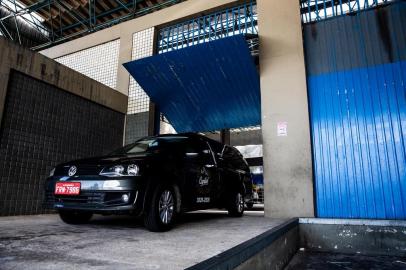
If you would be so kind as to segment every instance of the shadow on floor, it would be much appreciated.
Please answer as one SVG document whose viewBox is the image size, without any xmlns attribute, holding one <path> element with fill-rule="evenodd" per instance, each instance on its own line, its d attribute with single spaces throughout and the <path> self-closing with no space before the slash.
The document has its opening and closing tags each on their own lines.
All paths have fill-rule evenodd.
<svg viewBox="0 0 406 270">
<path fill-rule="evenodd" d="M 111 215 L 107 216 L 95 215 L 89 223 L 88 225 L 101 226 L 106 226 L 112 228 L 114 227 L 119 228 L 136 228 L 143 227 L 143 222 L 142 218 L 136 218 L 131 216 L 119 215 Z M 226 211 L 212 211 L 207 210 L 203 211 L 199 211 L 187 213 L 178 216 L 177 221 L 177 225 L 183 225 L 188 223 L 192 223 L 212 220 L 217 219 L 221 219 L 228 218 L 228 215 Z"/>
</svg>

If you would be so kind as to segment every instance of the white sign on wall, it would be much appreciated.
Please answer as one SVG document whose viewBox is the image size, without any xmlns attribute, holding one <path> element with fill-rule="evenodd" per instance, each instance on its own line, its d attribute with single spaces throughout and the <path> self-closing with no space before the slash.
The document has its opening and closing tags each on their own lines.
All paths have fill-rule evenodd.
<svg viewBox="0 0 406 270">
<path fill-rule="evenodd" d="M 287 136 L 287 122 L 278 122 L 277 125 L 277 136 Z"/>
</svg>

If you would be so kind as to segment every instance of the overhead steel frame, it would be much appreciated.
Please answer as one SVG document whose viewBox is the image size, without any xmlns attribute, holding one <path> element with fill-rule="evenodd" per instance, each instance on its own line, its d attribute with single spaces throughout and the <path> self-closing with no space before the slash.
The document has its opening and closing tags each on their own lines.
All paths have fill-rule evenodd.
<svg viewBox="0 0 406 270">
<path fill-rule="evenodd" d="M 328 18 L 333 17 L 339 16 L 372 8 L 389 3 L 395 0 L 300 0 L 302 23 L 308 23 L 316 21 L 320 21 Z"/>
<path fill-rule="evenodd" d="M 82 35 L 100 30 L 130 19 L 144 15 L 151 12 L 183 1 L 184 0 L 169 0 L 161 1 L 154 5 L 140 9 L 136 9 L 138 3 L 145 0 L 133 0 L 126 3 L 120 0 L 114 0 L 120 5 L 100 14 L 96 14 L 95 10 L 96 0 L 87 0 L 89 13 L 88 16 L 85 17 L 74 9 L 64 0 L 43 0 L 29 6 L 23 6 L 18 0 L 6 0 L 14 4 L 14 8 L 10 8 L 5 2 L 0 0 L 0 6 L 10 12 L 10 15 L 0 18 L 0 30 L 6 38 L 13 39 L 9 29 L 5 26 L 4 21 L 13 17 L 16 22 L 16 28 L 18 33 L 18 37 L 20 37 L 17 21 L 17 19 L 21 19 L 32 27 L 41 31 L 48 41 L 47 42 L 31 48 L 31 49 L 36 50 L 44 49 L 51 46 Z M 55 17 L 61 18 L 63 10 L 75 21 L 71 24 L 65 25 L 60 21 L 58 22 L 61 27 L 57 28 L 52 23 Z M 32 15 L 40 11 L 44 11 L 49 17 L 50 26 L 46 26 Z M 124 10 L 128 14 L 112 19 L 110 19 L 102 23 L 98 23 L 98 19 L 106 17 L 114 13 Z M 66 34 L 67 31 L 76 28 L 83 25 L 83 30 L 70 34 Z M 58 15 L 51 12 L 51 7 L 58 11 Z M 27 20 L 27 15 L 33 17 L 33 20 Z"/>
<path fill-rule="evenodd" d="M 253 55 L 257 55 L 259 51 L 258 32 L 258 19 L 256 5 L 256 1 L 250 1 L 242 5 L 226 9 L 179 23 L 161 28 L 158 33 L 158 40 L 157 47 L 158 53 L 162 53 L 191 46 L 234 35 L 243 34 L 246 36 L 250 49 Z"/>
<path fill-rule="evenodd" d="M 2 35 L 9 39 L 14 40 L 12 33 L 13 31 L 7 27 L 6 20 L 13 20 L 13 22 L 18 39 L 18 42 L 21 44 L 20 26 L 18 20 L 27 24 L 33 27 L 47 39 L 49 39 L 49 29 L 42 25 L 42 23 L 39 19 L 34 16 L 32 12 L 27 12 L 25 7 L 21 5 L 18 1 L 12 0 L 0 0 L 0 7 L 9 13 L 9 14 L 5 16 L 0 18 L 0 31 Z"/>
</svg>

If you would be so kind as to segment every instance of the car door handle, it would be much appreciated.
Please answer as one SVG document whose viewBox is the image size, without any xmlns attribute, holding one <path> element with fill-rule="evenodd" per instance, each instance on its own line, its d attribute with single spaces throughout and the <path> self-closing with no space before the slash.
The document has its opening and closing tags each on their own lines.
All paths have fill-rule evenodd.
<svg viewBox="0 0 406 270">
<path fill-rule="evenodd" d="M 211 168 L 215 166 L 211 164 L 210 164 L 206 164 L 205 167 L 207 168 Z"/>
</svg>

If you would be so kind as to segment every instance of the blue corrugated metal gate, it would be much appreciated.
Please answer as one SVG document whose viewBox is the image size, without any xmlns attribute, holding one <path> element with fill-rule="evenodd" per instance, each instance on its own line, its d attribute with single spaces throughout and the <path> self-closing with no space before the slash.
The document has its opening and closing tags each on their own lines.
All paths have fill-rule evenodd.
<svg viewBox="0 0 406 270">
<path fill-rule="evenodd" d="M 406 118 L 406 2 L 398 2 L 387 6 L 357 13 L 350 16 L 344 16 L 304 25 L 304 34 L 312 133 L 317 210 L 317 216 L 322 217 L 406 219 L 406 154 L 405 150 Z"/>
<path fill-rule="evenodd" d="M 177 132 L 198 132 L 259 125 L 261 120 L 260 105 L 260 90 L 259 75 L 243 34 L 234 36 L 192 46 L 137 60 L 124 64 L 124 66 L 145 91 L 173 126 Z"/>
</svg>

